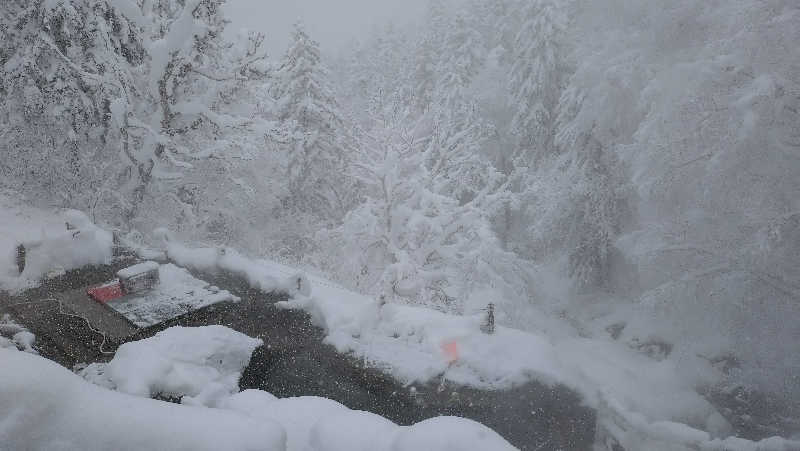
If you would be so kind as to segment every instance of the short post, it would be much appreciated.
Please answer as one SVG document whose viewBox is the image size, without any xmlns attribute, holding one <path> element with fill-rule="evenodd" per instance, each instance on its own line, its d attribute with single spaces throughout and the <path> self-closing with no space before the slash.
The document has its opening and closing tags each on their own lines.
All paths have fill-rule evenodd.
<svg viewBox="0 0 800 451">
<path fill-rule="evenodd" d="M 494 312 L 495 306 L 493 303 L 488 303 L 487 314 L 485 322 L 481 326 L 481 331 L 486 334 L 494 334 L 495 330 L 495 316 Z"/>
<path fill-rule="evenodd" d="M 16 260 L 16 264 L 18 268 L 19 274 L 22 274 L 25 268 L 26 262 L 26 249 L 23 244 L 19 244 L 17 247 Z"/>
</svg>

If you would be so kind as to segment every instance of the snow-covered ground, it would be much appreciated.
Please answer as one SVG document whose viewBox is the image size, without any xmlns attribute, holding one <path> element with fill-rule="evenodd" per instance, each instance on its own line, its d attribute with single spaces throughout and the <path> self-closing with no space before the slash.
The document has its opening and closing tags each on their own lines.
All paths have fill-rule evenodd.
<svg viewBox="0 0 800 451">
<path fill-rule="evenodd" d="M 319 276 L 298 276 L 295 269 L 265 259 L 249 259 L 230 249 L 191 249 L 171 241 L 167 246 L 167 256 L 183 265 L 208 270 L 225 270 L 244 276 L 252 286 L 269 291 L 286 287 L 286 280 L 308 280 L 310 295 L 295 291 L 289 301 L 282 303 L 281 307 L 303 309 L 310 314 L 314 322 L 326 331 L 326 341 L 342 352 L 348 352 L 386 371 L 407 384 L 421 383 L 443 379 L 479 388 L 496 389 L 508 388 L 534 379 L 548 383 L 562 383 L 581 393 L 590 405 L 610 414 L 618 420 L 634 418 L 639 432 L 659 434 L 666 449 L 679 449 L 688 441 L 696 449 L 773 449 L 780 450 L 799 449 L 797 443 L 777 438 L 759 444 L 732 438 L 724 442 L 720 440 L 730 436 L 732 428 L 723 417 L 695 388 L 714 382 L 714 368 L 698 359 L 697 372 L 690 376 L 677 370 L 676 363 L 669 359 L 656 360 L 608 338 L 586 338 L 565 334 L 559 337 L 498 326 L 494 335 L 483 334 L 480 329 L 485 315 L 455 316 L 422 307 L 390 304 L 381 305 L 380 301 L 347 290 Z"/>
<path fill-rule="evenodd" d="M 112 256 L 113 234 L 96 227 L 85 214 L 75 210 L 49 210 L 32 207 L 17 193 L 0 191 L 0 263 L 0 290 L 17 291 L 35 286 L 42 277 L 50 273 L 58 273 L 90 264 L 99 264 L 107 262 Z M 17 248 L 21 243 L 26 249 L 26 263 L 21 274 L 16 262 Z M 67 230 L 68 223 L 71 230 Z"/>
<path fill-rule="evenodd" d="M 432 418 L 409 427 L 399 426 L 384 418 L 367 412 L 353 411 L 332 400 L 315 397 L 277 398 L 267 392 L 252 390 L 237 393 L 239 375 L 248 362 L 252 350 L 262 342 L 221 326 L 197 328 L 170 328 L 152 338 L 123 345 L 109 364 L 101 372 L 96 364 L 83 371 L 83 376 L 105 387 L 93 385 L 49 361 L 14 350 L 0 348 L 0 361 L 14 370 L 0 372 L 0 443 L 13 449 L 201 449 L 303 451 L 462 451 L 502 451 L 515 449 L 492 430 L 470 420 L 453 417 Z M 147 399 L 157 393 L 184 394 L 181 405 Z"/>
</svg>

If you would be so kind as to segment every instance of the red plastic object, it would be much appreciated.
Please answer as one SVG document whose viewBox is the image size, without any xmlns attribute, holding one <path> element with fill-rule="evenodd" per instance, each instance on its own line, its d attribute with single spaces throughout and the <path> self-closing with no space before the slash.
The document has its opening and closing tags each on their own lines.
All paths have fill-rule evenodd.
<svg viewBox="0 0 800 451">
<path fill-rule="evenodd" d="M 459 359 L 459 352 L 458 345 L 456 341 L 450 341 L 442 343 L 441 347 L 444 354 L 447 359 L 448 363 L 453 363 Z"/>
<path fill-rule="evenodd" d="M 112 300 L 122 297 L 124 295 L 120 282 L 116 281 L 111 283 L 90 289 L 86 292 L 90 297 L 96 301 L 102 303 L 106 303 Z"/>
</svg>

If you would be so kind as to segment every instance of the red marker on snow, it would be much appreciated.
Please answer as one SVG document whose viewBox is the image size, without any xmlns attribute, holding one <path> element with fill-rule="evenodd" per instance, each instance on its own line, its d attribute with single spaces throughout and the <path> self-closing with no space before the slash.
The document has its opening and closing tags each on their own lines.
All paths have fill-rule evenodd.
<svg viewBox="0 0 800 451">
<path fill-rule="evenodd" d="M 449 363 L 453 363 L 459 359 L 459 355 L 458 346 L 456 341 L 452 340 L 453 341 L 447 341 L 442 344 L 442 350 L 447 358 Z"/>
</svg>

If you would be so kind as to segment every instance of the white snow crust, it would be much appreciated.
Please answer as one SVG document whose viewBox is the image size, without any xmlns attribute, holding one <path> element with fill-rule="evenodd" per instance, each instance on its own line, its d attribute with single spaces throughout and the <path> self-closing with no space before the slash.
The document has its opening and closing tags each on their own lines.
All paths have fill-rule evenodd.
<svg viewBox="0 0 800 451">
<path fill-rule="evenodd" d="M 215 325 L 195 328 L 173 327 L 165 330 L 150 338 L 122 344 L 109 364 L 92 364 L 81 372 L 84 376 L 94 382 L 134 396 L 147 397 L 158 395 L 181 397 L 184 403 L 205 405 L 214 404 L 218 398 L 238 392 L 238 382 L 242 372 L 249 362 L 253 350 L 263 344 L 262 340 L 252 338 L 223 326 Z"/>
</svg>

